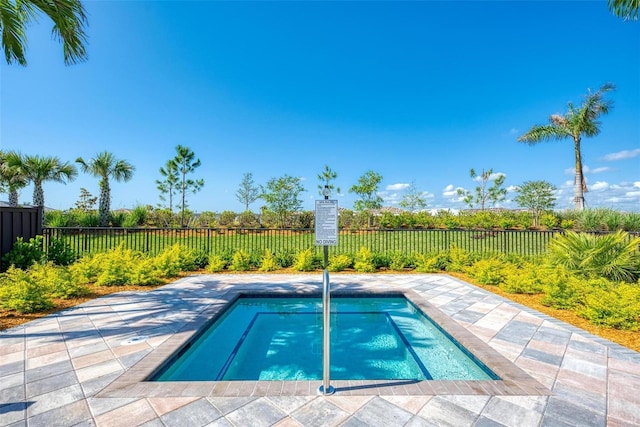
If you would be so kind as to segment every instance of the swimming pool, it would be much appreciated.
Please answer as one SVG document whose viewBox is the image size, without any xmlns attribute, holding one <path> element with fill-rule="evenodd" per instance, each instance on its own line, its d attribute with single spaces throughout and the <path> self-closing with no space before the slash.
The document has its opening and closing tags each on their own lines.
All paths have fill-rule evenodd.
<svg viewBox="0 0 640 427">
<path fill-rule="evenodd" d="M 322 378 L 322 310 L 320 298 L 304 297 L 287 298 L 279 297 L 245 297 L 240 298 L 213 323 L 196 335 L 164 364 L 152 377 L 151 381 L 234 381 L 238 380 L 283 381 L 318 380 Z M 362 296 L 356 297 L 339 296 L 331 299 L 331 379 L 342 380 L 496 380 L 500 378 L 403 296 Z"/>
</svg>

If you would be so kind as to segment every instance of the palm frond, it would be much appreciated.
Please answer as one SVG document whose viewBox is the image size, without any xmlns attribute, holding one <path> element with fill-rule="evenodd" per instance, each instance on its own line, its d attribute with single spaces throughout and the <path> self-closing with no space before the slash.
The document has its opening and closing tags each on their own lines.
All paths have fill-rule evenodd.
<svg viewBox="0 0 640 427">
<path fill-rule="evenodd" d="M 572 135 L 565 126 L 553 124 L 546 125 L 535 125 L 526 133 L 518 138 L 517 141 L 526 143 L 530 145 L 533 145 L 543 141 L 552 140 L 561 140 Z"/>
<path fill-rule="evenodd" d="M 609 0 L 608 2 L 609 10 L 614 13 L 615 16 L 622 18 L 626 20 L 638 20 L 638 11 L 640 3 L 640 0 Z"/>
</svg>

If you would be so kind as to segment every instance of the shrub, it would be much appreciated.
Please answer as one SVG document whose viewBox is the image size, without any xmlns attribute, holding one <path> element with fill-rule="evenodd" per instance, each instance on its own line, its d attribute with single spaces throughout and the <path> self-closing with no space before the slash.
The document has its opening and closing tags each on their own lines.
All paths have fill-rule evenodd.
<svg viewBox="0 0 640 427">
<path fill-rule="evenodd" d="M 234 253 L 230 266 L 229 264 L 229 270 L 236 271 L 246 271 L 250 270 L 251 266 L 250 254 L 243 250 L 239 250 Z"/>
<path fill-rule="evenodd" d="M 275 257 L 271 251 L 267 249 L 262 257 L 260 261 L 260 266 L 258 270 L 268 272 L 277 270 L 278 268 Z"/>
<path fill-rule="evenodd" d="M 56 298 L 66 299 L 85 295 L 90 291 L 87 287 L 80 284 L 74 280 L 69 270 L 63 267 L 56 267 L 50 262 L 46 264 L 34 264 L 27 272 L 29 276 L 35 283 L 44 288 L 49 296 Z"/>
<path fill-rule="evenodd" d="M 18 268 L 25 269 L 29 267 L 33 264 L 42 261 L 45 255 L 42 248 L 43 244 L 43 236 L 37 236 L 26 242 L 24 242 L 22 237 L 18 237 L 11 250 L 2 257 L 3 266 L 14 266 Z"/>
<path fill-rule="evenodd" d="M 583 303 L 586 291 L 586 287 L 581 283 L 584 281 L 576 277 L 563 267 L 559 266 L 547 270 L 544 284 L 545 294 L 541 300 L 542 304 L 560 309 L 573 309 Z"/>
<path fill-rule="evenodd" d="M 548 229 L 555 229 L 558 225 L 558 219 L 554 214 L 550 212 L 546 212 L 541 216 L 540 223 L 543 226 Z"/>
<path fill-rule="evenodd" d="M 312 250 L 309 248 L 298 253 L 296 257 L 295 256 L 295 261 L 293 265 L 293 269 L 297 271 L 314 271 L 314 259 Z"/>
<path fill-rule="evenodd" d="M 640 244 L 640 237 L 630 238 L 626 232 L 620 230 L 616 232 L 600 236 L 584 233 L 566 232 L 562 235 L 557 236 L 549 243 L 548 250 L 551 261 L 555 264 L 562 265 L 574 272 L 586 276 L 604 277 L 610 280 L 633 282 L 637 280 L 640 275 L 640 254 L 637 249 Z"/>
<path fill-rule="evenodd" d="M 465 268 L 470 266 L 480 257 L 476 254 L 472 254 L 460 248 L 455 244 L 451 244 L 451 245 L 448 251 L 448 258 L 449 262 L 446 266 L 446 271 L 463 272 Z"/>
<path fill-rule="evenodd" d="M 53 307 L 53 303 L 47 294 L 47 290 L 46 286 L 42 286 L 38 283 L 25 271 L 11 265 L 6 272 L 0 275 L 0 307 L 7 310 L 14 310 L 22 314 L 44 311 Z"/>
<path fill-rule="evenodd" d="M 110 224 L 114 227 L 122 227 L 127 216 L 127 213 L 123 212 L 111 212 L 110 215 Z"/>
<path fill-rule="evenodd" d="M 354 267 L 355 271 L 368 273 L 375 272 L 375 268 L 373 255 L 370 250 L 365 247 L 361 247 L 359 251 L 355 255 L 354 263 Z"/>
<path fill-rule="evenodd" d="M 143 258 L 142 254 L 125 248 L 122 244 L 111 251 L 107 253 L 102 257 L 95 257 L 93 262 L 99 262 L 99 272 L 96 279 L 95 284 L 99 286 L 126 285 L 132 281 L 132 273 L 138 264 Z"/>
<path fill-rule="evenodd" d="M 466 272 L 479 283 L 487 285 L 498 285 L 504 281 L 515 269 L 515 266 L 498 259 L 492 258 L 477 261 L 471 266 L 466 268 L 465 271 Z"/>
<path fill-rule="evenodd" d="M 148 258 L 144 257 L 134 266 L 129 276 L 131 284 L 142 285 L 154 285 L 162 283 L 162 279 L 160 271 L 157 268 L 157 261 L 153 258 Z"/>
<path fill-rule="evenodd" d="M 70 265 L 78 259 L 77 254 L 73 250 L 68 242 L 61 239 L 54 238 L 49 241 L 49 243 L 47 248 L 46 259 L 52 262 L 57 265 L 66 266 Z"/>
<path fill-rule="evenodd" d="M 372 263 L 374 267 L 375 271 L 376 270 L 384 268 L 389 268 L 391 262 L 391 258 L 390 257 L 387 253 L 379 252 L 375 252 L 373 253 L 372 254 Z"/>
<path fill-rule="evenodd" d="M 131 228 L 143 226 L 146 224 L 149 218 L 149 213 L 146 206 L 138 205 L 130 212 L 125 216 L 122 226 Z"/>
<path fill-rule="evenodd" d="M 198 249 L 193 251 L 193 259 L 194 267 L 197 269 L 203 269 L 207 267 L 209 258 L 209 254 L 205 251 L 201 249 Z"/>
<path fill-rule="evenodd" d="M 591 288 L 585 298 L 584 307 L 579 310 L 579 314 L 594 324 L 620 329 L 636 330 L 640 329 L 640 287 L 633 285 L 622 283 L 616 285 L 600 280 L 591 280 L 587 287 Z"/>
<path fill-rule="evenodd" d="M 211 254 L 208 259 L 208 264 L 206 268 L 207 271 L 210 272 L 214 273 L 222 271 L 226 266 L 227 264 L 225 260 L 219 255 L 215 254 Z"/>
<path fill-rule="evenodd" d="M 225 227 L 231 227 L 235 226 L 236 216 L 237 216 L 235 212 L 226 210 L 220 214 L 219 221 L 219 225 Z"/>
<path fill-rule="evenodd" d="M 296 258 L 295 253 L 291 250 L 283 250 L 275 254 L 275 258 L 278 265 L 282 268 L 286 268 L 291 267 L 294 263 Z"/>
<path fill-rule="evenodd" d="M 351 256 L 344 254 L 335 254 L 330 256 L 329 261 L 328 268 L 327 266 L 328 271 L 335 272 L 339 272 L 351 267 L 353 263 Z"/>
<path fill-rule="evenodd" d="M 636 232 L 640 231 L 640 212 L 628 212 L 624 217 L 622 226 L 623 230 L 628 231 L 636 231 Z"/>
<path fill-rule="evenodd" d="M 415 257 L 416 271 L 426 273 L 431 273 L 438 272 L 443 270 L 440 263 L 441 260 L 437 254 L 430 254 L 432 255 L 424 254 L 416 254 Z"/>
<path fill-rule="evenodd" d="M 405 268 L 410 266 L 411 262 L 410 257 L 401 252 L 394 252 L 389 255 L 390 260 L 389 265 L 389 269 L 396 271 L 403 271 Z"/>
<path fill-rule="evenodd" d="M 161 277 L 177 277 L 181 271 L 192 271 L 196 269 L 195 258 L 195 254 L 193 251 L 178 244 L 175 244 L 166 248 L 154 258 L 156 269 L 158 270 Z"/>
<path fill-rule="evenodd" d="M 101 260 L 107 256 L 106 252 L 93 255 L 89 255 L 81 258 L 68 267 L 74 281 L 81 284 L 92 283 L 96 281 L 98 276 L 101 271 Z"/>
<path fill-rule="evenodd" d="M 533 294 L 538 294 L 544 292 L 544 274 L 542 269 L 537 266 L 532 264 L 528 265 L 525 265 L 521 268 L 506 269 L 507 273 L 499 286 L 503 291 L 510 293 Z"/>
</svg>

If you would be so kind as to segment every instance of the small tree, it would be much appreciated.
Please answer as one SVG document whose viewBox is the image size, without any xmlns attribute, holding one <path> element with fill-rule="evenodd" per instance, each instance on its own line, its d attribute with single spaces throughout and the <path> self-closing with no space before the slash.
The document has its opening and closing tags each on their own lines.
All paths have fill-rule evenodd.
<svg viewBox="0 0 640 427">
<path fill-rule="evenodd" d="M 93 196 L 87 189 L 81 187 L 78 201 L 76 201 L 75 205 L 75 209 L 84 212 L 88 212 L 94 209 L 95 204 L 97 203 L 98 197 Z"/>
<path fill-rule="evenodd" d="M 277 215 L 280 227 L 285 227 L 288 217 L 294 212 L 302 209 L 302 200 L 299 199 L 300 194 L 305 191 L 300 181 L 300 178 L 293 177 L 285 174 L 283 177 L 271 179 L 267 182 L 266 187 L 261 187 L 262 192 L 261 197 L 266 203 L 267 209 L 273 212 Z"/>
<path fill-rule="evenodd" d="M 374 171 L 369 170 L 358 179 L 358 183 L 353 185 L 349 190 L 350 193 L 354 193 L 361 198 L 354 202 L 354 209 L 357 211 L 362 211 L 370 209 L 378 209 L 382 207 L 383 199 L 377 193 L 379 189 L 379 185 L 382 180 L 382 176 Z"/>
<path fill-rule="evenodd" d="M 244 173 L 240 186 L 236 194 L 237 200 L 245 206 L 245 212 L 249 211 L 249 205 L 256 201 L 260 196 L 260 187 L 255 186 L 253 178 L 251 173 Z"/>
<path fill-rule="evenodd" d="M 162 180 L 156 180 L 157 188 L 160 192 L 160 199 L 164 202 L 168 200 L 168 207 L 171 212 L 173 212 L 173 196 L 177 194 L 180 182 L 180 178 L 178 170 L 178 166 L 174 159 L 172 159 L 167 161 L 165 167 L 161 167 L 159 171 L 163 178 Z"/>
<path fill-rule="evenodd" d="M 126 161 L 118 159 L 111 153 L 107 151 L 103 151 L 87 162 L 82 157 L 78 157 L 76 160 L 80 165 L 83 172 L 88 173 L 96 177 L 100 178 L 99 185 L 100 189 L 99 202 L 99 226 L 104 227 L 109 225 L 109 220 L 111 197 L 110 177 L 119 182 L 128 182 L 132 177 L 135 170 L 135 167 Z"/>
<path fill-rule="evenodd" d="M 318 191 L 321 196 L 325 195 L 323 193 L 325 186 L 333 193 L 334 188 L 338 194 L 341 191 L 339 187 L 335 187 L 331 182 L 331 181 L 335 180 L 338 176 L 337 172 L 333 171 L 327 164 L 322 173 L 318 174 L 317 178 L 321 182 L 318 186 Z"/>
<path fill-rule="evenodd" d="M 470 171 L 470 177 L 474 180 L 480 182 L 480 185 L 476 187 L 474 193 L 468 190 L 458 189 L 457 194 L 462 197 L 465 203 L 471 208 L 478 204 L 483 211 L 488 201 L 493 205 L 506 199 L 507 190 L 503 186 L 506 176 L 502 174 L 493 175 L 493 169 L 483 170 L 481 174 L 477 175 L 473 167 Z M 493 185 L 488 187 L 489 181 L 493 181 Z"/>
<path fill-rule="evenodd" d="M 0 192 L 4 192 L 8 193 L 8 198 L 9 206 L 14 207 L 18 207 L 19 190 L 27 186 L 28 182 L 24 171 L 21 167 L 22 163 L 22 155 L 15 151 L 4 152 L 0 151 Z"/>
<path fill-rule="evenodd" d="M 519 206 L 527 208 L 531 210 L 533 218 L 533 222 L 535 226 L 539 226 L 540 217 L 543 212 L 554 208 L 556 199 L 554 195 L 556 188 L 554 185 L 545 181 L 526 181 L 520 186 L 516 187 L 517 196 L 514 199 Z"/>
<path fill-rule="evenodd" d="M 195 154 L 190 148 L 179 145 L 176 148 L 177 154 L 175 158 L 169 161 L 175 163 L 179 176 L 178 188 L 178 193 L 181 194 L 181 226 L 185 227 L 185 210 L 187 206 L 186 199 L 188 191 L 192 192 L 194 194 L 204 186 L 204 179 L 195 180 L 186 178 L 189 173 L 194 173 L 197 168 L 201 166 L 201 162 L 200 159 L 195 159 Z"/>
<path fill-rule="evenodd" d="M 399 206 L 409 210 L 413 212 L 424 209 L 428 206 L 423 192 L 419 192 L 413 180 L 409 187 L 406 189 L 402 199 L 399 203 Z"/>
</svg>

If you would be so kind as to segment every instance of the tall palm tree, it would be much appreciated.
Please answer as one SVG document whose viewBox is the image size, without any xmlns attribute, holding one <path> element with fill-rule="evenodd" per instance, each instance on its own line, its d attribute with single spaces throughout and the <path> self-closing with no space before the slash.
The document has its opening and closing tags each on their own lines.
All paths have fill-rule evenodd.
<svg viewBox="0 0 640 427">
<path fill-rule="evenodd" d="M 98 154 L 88 162 L 79 157 L 75 161 L 80 164 L 81 170 L 94 176 L 100 178 L 99 184 L 100 188 L 99 203 L 99 225 L 104 227 L 109 225 L 110 201 L 110 186 L 109 179 L 112 178 L 119 182 L 127 182 L 132 178 L 135 167 L 124 160 L 116 159 L 114 155 L 106 150 Z"/>
<path fill-rule="evenodd" d="M 40 12 L 50 18 L 53 24 L 52 32 L 55 38 L 62 41 L 64 62 L 68 65 L 84 61 L 88 58 L 85 45 L 87 40 L 85 29 L 87 22 L 87 16 L 83 5 L 80 0 L 0 0 L 0 37 L 6 60 L 8 64 L 16 62 L 22 66 L 26 66 L 25 52 L 27 44 L 26 28 L 37 19 Z"/>
<path fill-rule="evenodd" d="M 62 162 L 58 157 L 52 156 L 26 155 L 21 159 L 19 167 L 26 178 L 27 182 L 33 183 L 34 187 L 33 194 L 33 205 L 38 206 L 44 206 L 45 204 L 43 187 L 43 183 L 47 181 L 51 181 L 63 183 L 73 181 L 77 175 L 77 170 L 75 166 L 66 162 Z"/>
<path fill-rule="evenodd" d="M 570 101 L 568 105 L 568 111 L 564 115 L 556 114 L 550 116 L 548 125 L 535 125 L 526 133 L 518 138 L 518 141 L 533 145 L 546 140 L 559 140 L 570 138 L 574 141 L 575 163 L 574 202 L 576 210 L 584 210 L 584 193 L 587 189 L 583 173 L 581 150 L 581 137 L 593 137 L 600 133 L 598 116 L 607 114 L 613 106 L 612 102 L 604 99 L 604 95 L 615 88 L 614 84 L 608 83 L 595 92 L 589 91 L 582 105 L 576 108 Z"/>
<path fill-rule="evenodd" d="M 18 202 L 19 190 L 27 186 L 28 183 L 27 178 L 21 166 L 22 164 L 22 157 L 17 151 L 1 152 L 0 150 L 0 185 L 8 192 L 9 200 L 9 206 L 14 207 L 18 207 Z"/>
</svg>

